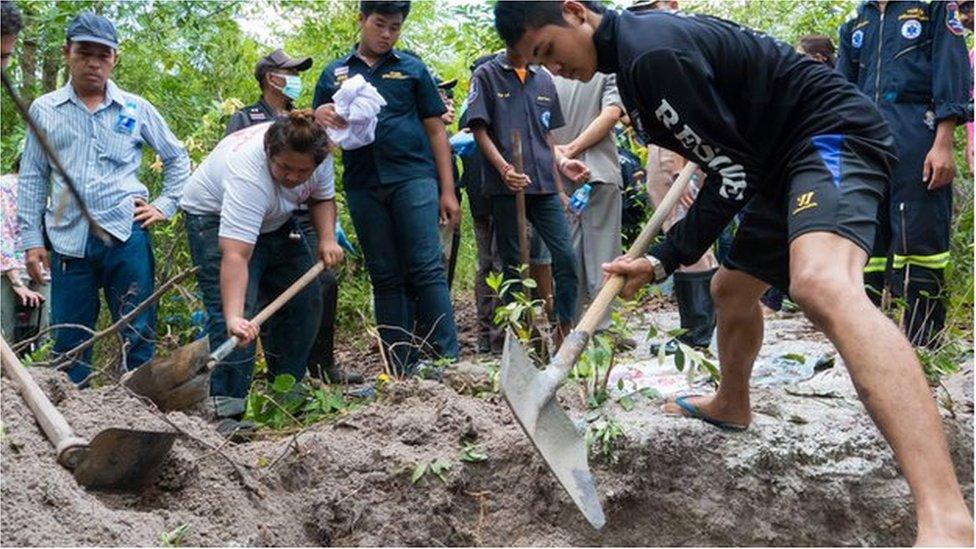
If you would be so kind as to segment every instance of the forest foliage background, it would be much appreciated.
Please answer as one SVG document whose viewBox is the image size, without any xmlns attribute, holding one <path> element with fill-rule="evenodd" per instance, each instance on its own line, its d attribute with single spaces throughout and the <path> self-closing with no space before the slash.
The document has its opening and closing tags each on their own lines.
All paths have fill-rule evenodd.
<svg viewBox="0 0 976 549">
<path fill-rule="evenodd" d="M 183 140 L 195 165 L 200 162 L 222 136 L 227 116 L 242 105 L 254 101 L 259 94 L 252 72 L 256 60 L 277 46 L 294 56 L 312 56 L 314 67 L 302 75 L 305 90 L 296 105 L 308 107 L 320 68 L 349 51 L 356 40 L 357 2 L 273 0 L 250 2 L 239 0 L 128 1 L 124 2 L 21 0 L 17 3 L 26 18 L 9 72 L 27 101 L 64 84 L 66 77 L 62 54 L 66 24 L 77 12 L 88 9 L 106 16 L 116 23 L 121 40 L 119 60 L 113 79 L 124 89 L 142 95 L 158 108 L 176 135 Z M 398 46 L 418 53 L 442 78 L 459 78 L 454 100 L 458 108 L 466 94 L 470 63 L 478 56 L 502 47 L 492 25 L 491 5 L 486 1 L 415 1 Z M 838 26 L 853 14 L 857 3 L 845 0 L 683 0 L 682 10 L 722 16 L 794 44 L 803 34 L 820 33 L 836 38 Z M 973 280 L 972 178 L 961 161 L 957 185 L 957 216 L 950 287 L 953 331 L 969 347 L 972 331 Z M 369 282 L 361 259 L 349 257 L 340 271 L 340 337 L 363 332 L 363 325 L 371 323 Z M 196 334 L 192 312 L 201 309 L 192 284 L 162 300 L 159 315 L 160 334 L 167 334 L 172 344 L 182 343 Z M 190 266 L 182 222 L 177 218 L 153 230 L 159 282 Z M 2 99 L 2 133 L 0 137 L 0 161 L 5 173 L 22 145 L 24 129 L 6 93 Z M 453 292 L 470 292 L 473 284 L 475 250 L 469 215 L 464 215 L 461 253 Z M 157 158 L 147 150 L 141 175 L 154 197 L 161 181 Z M 339 192 L 341 218 L 351 239 L 356 240 Z"/>
</svg>

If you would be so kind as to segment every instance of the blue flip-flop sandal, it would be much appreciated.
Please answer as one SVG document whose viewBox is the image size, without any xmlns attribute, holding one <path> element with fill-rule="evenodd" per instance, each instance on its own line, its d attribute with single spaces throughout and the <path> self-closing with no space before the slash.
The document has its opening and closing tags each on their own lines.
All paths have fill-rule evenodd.
<svg viewBox="0 0 976 549">
<path fill-rule="evenodd" d="M 696 406 L 686 400 L 697 395 L 686 395 L 675 399 L 675 404 L 688 414 L 686 417 L 697 419 L 726 431 L 741 432 L 747 429 L 749 425 L 744 425 L 722 421 L 713 418 L 704 413 Z"/>
</svg>

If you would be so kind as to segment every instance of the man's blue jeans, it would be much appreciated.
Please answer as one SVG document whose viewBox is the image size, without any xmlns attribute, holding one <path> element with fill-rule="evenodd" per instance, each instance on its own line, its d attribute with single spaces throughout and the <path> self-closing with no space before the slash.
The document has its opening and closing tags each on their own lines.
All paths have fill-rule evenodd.
<svg viewBox="0 0 976 549">
<path fill-rule="evenodd" d="M 564 324 L 573 323 L 577 305 L 578 283 L 571 237 L 568 224 L 561 202 L 556 194 L 535 195 L 526 194 L 526 217 L 551 253 L 554 282 L 554 311 L 560 323 Z M 514 194 L 491 196 L 491 202 L 493 223 L 498 250 L 503 264 L 506 268 L 505 277 L 518 278 L 519 252 L 517 224 Z"/>
<path fill-rule="evenodd" d="M 424 178 L 379 187 L 346 189 L 347 204 L 360 243 L 363 249 L 373 288 L 376 320 L 389 362 L 400 372 L 406 371 L 417 362 L 417 353 L 412 337 L 415 327 L 419 338 L 428 338 L 427 343 L 439 357 L 455 360 L 459 354 L 456 329 L 438 235 L 439 195 L 437 181 Z"/>
<path fill-rule="evenodd" d="M 314 265 L 313 256 L 306 241 L 290 220 L 281 229 L 260 235 L 254 246 L 248 268 L 248 283 L 245 296 L 245 318 L 252 318 L 257 312 L 258 292 L 276 297 Z M 322 304 L 320 284 L 316 279 L 295 296 L 268 320 L 274 351 L 265 350 L 268 369 L 272 376 L 288 373 L 300 381 L 304 378 L 308 358 L 320 321 Z M 194 265 L 198 267 L 196 277 L 208 315 L 207 330 L 212 351 L 228 339 L 220 290 L 220 274 L 221 254 L 218 235 L 220 220 L 219 215 L 195 215 L 184 212 L 190 252 Z M 212 373 L 210 393 L 214 398 L 217 417 L 232 417 L 242 414 L 250 384 L 254 361 L 255 344 L 236 348 Z"/>
<path fill-rule="evenodd" d="M 74 324 L 95 328 L 100 309 L 99 289 L 103 290 L 113 322 L 129 312 L 150 296 L 154 290 L 154 259 L 148 233 L 139 224 L 133 224 L 131 236 L 124 242 L 112 238 L 109 245 L 93 234 L 88 236 L 84 258 L 72 258 L 52 251 L 50 258 L 52 282 L 51 291 L 51 325 Z M 120 332 L 125 346 L 126 367 L 131 370 L 153 358 L 155 341 L 155 305 L 151 305 Z M 89 332 L 78 328 L 57 328 L 54 335 L 54 354 L 65 353 L 92 336 Z M 68 370 L 70 380 L 81 385 L 90 376 L 92 348 L 90 346 Z"/>
</svg>

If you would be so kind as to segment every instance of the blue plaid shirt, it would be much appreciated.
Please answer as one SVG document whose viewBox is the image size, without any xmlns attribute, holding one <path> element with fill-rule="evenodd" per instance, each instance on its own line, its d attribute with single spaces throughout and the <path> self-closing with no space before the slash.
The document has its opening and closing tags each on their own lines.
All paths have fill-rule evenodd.
<svg viewBox="0 0 976 549">
<path fill-rule="evenodd" d="M 131 233 L 136 197 L 148 200 L 148 189 L 136 177 L 141 164 L 143 144 L 148 144 L 162 159 L 164 174 L 162 193 L 151 203 L 167 217 L 175 213 L 184 184 L 190 173 L 190 162 L 186 151 L 155 108 L 143 98 L 124 91 L 109 80 L 104 102 L 91 113 L 70 84 L 36 99 L 31 106 L 30 113 L 77 187 L 82 199 L 98 225 L 119 240 L 126 241 Z M 48 236 L 55 251 L 69 257 L 84 257 L 89 228 L 60 176 L 54 171 L 33 132 L 28 132 L 21 164 L 18 203 L 18 217 L 21 229 L 20 250 L 44 246 L 41 219 L 43 213 Z M 49 188 L 52 198 L 50 205 L 46 207 Z"/>
</svg>

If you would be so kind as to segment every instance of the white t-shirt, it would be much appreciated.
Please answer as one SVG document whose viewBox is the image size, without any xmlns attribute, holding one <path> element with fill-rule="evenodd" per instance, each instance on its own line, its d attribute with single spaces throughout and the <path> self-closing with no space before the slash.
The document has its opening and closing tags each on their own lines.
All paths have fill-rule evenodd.
<svg viewBox="0 0 976 549">
<path fill-rule="evenodd" d="M 332 154 L 327 156 L 308 181 L 291 189 L 275 184 L 271 176 L 264 147 L 264 136 L 270 126 L 270 122 L 245 128 L 222 139 L 186 183 L 179 206 L 186 212 L 199 215 L 217 214 L 221 216 L 219 236 L 254 244 L 260 234 L 275 231 L 286 223 L 295 209 L 310 199 L 325 200 L 334 198 L 334 175 Z"/>
</svg>

